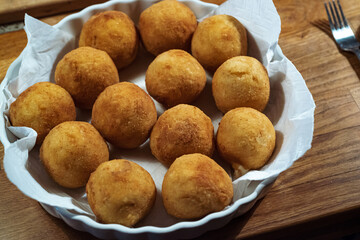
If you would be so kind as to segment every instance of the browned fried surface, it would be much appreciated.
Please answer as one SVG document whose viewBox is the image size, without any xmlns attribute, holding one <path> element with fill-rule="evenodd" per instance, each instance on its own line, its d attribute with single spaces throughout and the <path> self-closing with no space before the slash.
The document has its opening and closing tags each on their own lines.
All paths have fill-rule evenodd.
<svg viewBox="0 0 360 240">
<path fill-rule="evenodd" d="M 46 137 L 40 149 L 40 158 L 49 174 L 59 185 L 70 188 L 75 188 L 85 186 L 91 174 L 101 163 L 109 160 L 109 152 L 107 144 L 97 130 L 90 123 L 82 122 L 69 121 L 60 124 L 53 128 Z"/>
<path fill-rule="evenodd" d="M 165 0 L 152 5 L 141 13 L 139 21 L 139 29 L 141 37 L 146 49 L 152 54 L 157 55 L 165 51 L 172 49 L 180 49 L 187 50 L 189 49 L 192 36 L 197 26 L 197 21 L 196 17 L 190 8 L 175 0 Z"/>
<path fill-rule="evenodd" d="M 192 54 L 201 64 L 204 68 L 214 72 L 221 64 L 232 57 L 247 54 L 247 35 L 246 30 L 240 22 L 234 17 L 227 15 L 216 15 L 207 18 L 200 23 L 197 28 L 192 39 L 191 48 Z"/>
<path fill-rule="evenodd" d="M 206 79 L 206 75 L 204 70 L 197 60 L 188 53 L 182 50 L 169 50 L 157 56 L 153 62 L 149 66 L 146 73 L 146 79 L 145 77 L 147 92 L 155 99 L 166 106 L 171 107 L 181 103 L 190 103 L 196 99 L 205 87 Z"/>
<path fill-rule="evenodd" d="M 156 196 L 156 188 L 153 180 L 150 174 L 140 166 L 130 161 L 122 159 L 118 160 L 117 159 L 101 164 L 96 171 L 92 173 L 86 188 L 87 196 L 90 206 L 98 220 L 103 223 L 116 223 L 131 227 L 148 214 L 154 203 Z"/>
<path fill-rule="evenodd" d="M 97 97 L 106 87 L 119 82 L 118 70 L 112 60 L 106 52 L 89 47 L 81 47 L 71 51 L 62 58 L 56 66 L 55 77 L 55 82 L 67 90 L 74 99 L 76 106 L 90 110 Z"/>
<path fill-rule="evenodd" d="M 210 118 L 204 114 L 201 110 L 194 106 L 184 104 L 180 104 L 166 111 L 160 116 L 153 129 L 150 138 L 150 147 L 153 155 L 161 162 L 167 166 L 171 165 L 176 158 L 188 153 L 201 153 L 211 157 L 214 149 L 214 129 Z"/>
<path fill-rule="evenodd" d="M 124 13 L 120 11 L 106 11 L 94 15 L 85 23 L 80 34 L 79 45 L 80 47 L 87 46 L 102 50 L 108 53 L 113 60 L 118 69 L 126 67 L 135 59 L 138 49 L 139 40 L 135 26 L 132 20 Z"/>
<path fill-rule="evenodd" d="M 264 110 L 268 102 L 270 94 L 270 84 L 268 74 L 265 68 L 257 59 L 246 56 L 239 56 L 230 59 L 220 66 L 218 70 L 215 73 L 212 82 L 212 92 L 218 109 L 224 113 L 237 107 L 251 107 L 260 111 Z"/>
<path fill-rule="evenodd" d="M 213 160 L 206 156 L 201 154 L 189 154 L 178 157 L 170 167 L 164 178 L 162 188 L 162 194 L 164 205 L 168 213 L 178 218 L 189 219 L 202 217 L 212 212 L 220 211 L 232 201 L 233 191 L 232 181 L 224 169 Z"/>
<path fill-rule="evenodd" d="M 10 109 L 10 118 L 12 126 L 26 126 L 34 129 L 38 134 L 36 143 L 41 144 L 45 137 L 51 129 L 60 123 L 67 121 L 75 120 L 76 116 L 75 105 L 69 93 L 61 87 L 55 84 L 47 82 L 41 82 L 33 85 L 20 94 L 16 101 L 11 104 Z"/>
<path fill-rule="evenodd" d="M 92 112 L 92 124 L 96 127 L 106 140 L 118 147 L 123 148 L 136 148 L 147 140 L 151 130 L 157 119 L 157 114 L 155 105 L 150 96 L 143 90 L 135 84 L 127 82 L 122 82 L 108 87 L 101 93 L 95 102 Z"/>
<path fill-rule="evenodd" d="M 230 111 L 225 114 L 220 123 L 217 133 L 217 148 L 224 159 L 230 163 L 233 163 L 240 165 L 249 170 L 253 169 L 257 169 L 263 166 L 271 156 L 275 146 L 275 130 L 270 120 L 262 113 L 254 109 L 242 107 L 244 108 L 237 108 Z"/>
</svg>

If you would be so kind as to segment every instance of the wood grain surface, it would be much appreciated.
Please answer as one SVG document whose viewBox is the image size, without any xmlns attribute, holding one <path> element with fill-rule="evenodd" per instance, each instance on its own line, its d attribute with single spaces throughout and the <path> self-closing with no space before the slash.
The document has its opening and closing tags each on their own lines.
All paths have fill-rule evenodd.
<svg viewBox="0 0 360 240">
<path fill-rule="evenodd" d="M 322 0 L 274 0 L 282 21 L 282 32 L 280 36 L 279 43 L 284 53 L 294 64 L 303 76 L 316 102 L 314 138 L 311 149 L 289 169 L 280 175 L 267 195 L 246 214 L 233 220 L 223 228 L 206 233 L 198 239 L 338 239 L 343 236 L 354 234 L 360 231 L 360 82 L 360 63 L 354 55 L 340 51 L 332 38 Z M 26 197 L 8 181 L 3 170 L 0 170 L 0 239 L 97 239 L 88 234 L 77 231 L 69 227 L 63 222 L 47 214 L 38 203 Z M 7 69 L 12 61 L 18 56 L 26 44 L 26 37 L 23 31 L 0 35 L 0 80 L 4 77 Z M 342 1 L 343 9 L 356 34 L 360 36 L 360 1 L 356 0 Z M 52 25 L 60 20 L 64 15 L 43 19 Z"/>
<path fill-rule="evenodd" d="M 19 21 L 23 21 L 25 13 L 37 18 L 42 17 L 51 16 L 71 11 L 78 10 L 91 5 L 101 3 L 108 1 L 109 0 L 0 0 L 0 24 L 4 24 L 11 23 Z M 202 1 L 211 3 L 220 4 L 227 0 L 202 0 Z"/>
<path fill-rule="evenodd" d="M 10 23 L 18 21 L 23 21 L 25 13 L 37 18 L 41 17 L 52 16 L 53 15 L 71 11 L 78 10 L 90 5 L 100 3 L 107 1 L 108 0 L 0 0 L 0 24 Z"/>
</svg>

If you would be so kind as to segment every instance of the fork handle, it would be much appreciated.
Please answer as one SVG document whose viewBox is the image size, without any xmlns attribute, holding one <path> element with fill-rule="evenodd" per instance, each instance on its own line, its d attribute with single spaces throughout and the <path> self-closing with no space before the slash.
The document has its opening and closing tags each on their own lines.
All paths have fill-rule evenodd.
<svg viewBox="0 0 360 240">
<path fill-rule="evenodd" d="M 352 52 L 356 55 L 360 62 L 360 49 L 353 49 L 353 51 Z"/>
</svg>

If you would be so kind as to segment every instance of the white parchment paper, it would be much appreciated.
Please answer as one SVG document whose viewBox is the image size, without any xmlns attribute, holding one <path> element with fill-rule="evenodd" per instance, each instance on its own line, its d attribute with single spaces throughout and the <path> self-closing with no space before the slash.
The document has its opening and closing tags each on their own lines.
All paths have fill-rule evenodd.
<svg viewBox="0 0 360 240">
<path fill-rule="evenodd" d="M 5 149 L 4 166 L 8 178 L 26 195 L 42 203 L 52 206 L 67 209 L 90 218 L 95 218 L 87 202 L 84 188 L 73 190 L 62 188 L 53 181 L 46 172 L 39 159 L 39 146 L 34 146 L 37 134 L 34 130 L 23 127 L 11 127 L 8 118 L 8 110 L 11 103 L 27 88 L 37 82 L 44 81 L 53 81 L 56 64 L 66 53 L 77 47 L 77 42 L 83 23 L 94 13 L 106 10 L 120 10 L 128 14 L 137 23 L 140 12 L 156 1 L 112 1 L 108 3 L 91 7 L 79 13 L 66 18 L 54 27 L 50 26 L 27 15 L 25 17 L 25 29 L 28 39 L 28 44 L 17 60 L 13 63 L 1 85 L 0 108 L 2 115 L 0 122 L 0 136 Z M 252 193 L 260 180 L 273 178 L 288 168 L 311 147 L 314 122 L 314 102 L 303 78 L 293 65 L 282 53 L 277 43 L 281 28 L 280 18 L 271 0 L 229 0 L 220 6 L 189 0 L 183 2 L 194 11 L 199 21 L 214 14 L 226 14 L 234 16 L 247 28 L 249 39 L 249 55 L 255 57 L 261 61 L 268 71 L 271 84 L 271 94 L 269 103 L 264 112 L 270 119 L 275 126 L 277 138 L 276 148 L 270 161 L 261 169 L 257 171 L 251 171 L 240 178 L 233 181 L 234 191 L 234 202 Z M 169 216 L 162 205 L 161 194 L 161 184 L 167 169 L 152 156 L 147 142 L 137 149 L 131 150 L 112 149 L 110 159 L 123 158 L 134 161 L 150 172 L 156 184 L 157 190 L 157 199 L 154 207 L 150 213 L 138 226 L 153 226 L 166 227 L 180 221 Z M 132 82 L 146 90 L 144 81 L 146 68 L 154 58 L 141 47 L 134 64 L 119 72 L 120 80 Z M 208 74 L 207 84 L 203 93 L 194 104 L 206 113 L 212 120 L 216 131 L 222 115 L 216 108 L 211 92 L 211 80 L 212 76 Z M 90 112 L 77 109 L 77 120 L 90 121 Z M 213 158 L 231 175 L 231 168 L 221 160 L 215 151 Z M 165 110 L 156 102 L 157 111 L 159 115 Z"/>
</svg>

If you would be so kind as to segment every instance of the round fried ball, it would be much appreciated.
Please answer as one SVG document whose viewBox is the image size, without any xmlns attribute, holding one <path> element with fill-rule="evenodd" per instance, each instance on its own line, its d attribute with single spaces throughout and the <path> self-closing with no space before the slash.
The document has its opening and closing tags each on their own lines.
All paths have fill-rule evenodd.
<svg viewBox="0 0 360 240">
<path fill-rule="evenodd" d="M 226 113 L 220 122 L 216 137 L 217 147 L 218 150 L 223 159 L 232 164 L 235 171 L 235 175 L 238 176 L 247 171 L 253 169 L 258 169 L 265 165 L 269 158 L 270 158 L 275 147 L 276 137 L 274 128 L 270 120 L 262 113 L 252 108 L 242 107 L 231 110 Z"/>
<path fill-rule="evenodd" d="M 109 54 L 118 69 L 121 69 L 131 64 L 135 58 L 137 54 L 139 42 L 138 35 L 133 21 L 124 13 L 120 11 L 104 11 L 106 12 L 101 12 L 92 16 L 84 25 L 81 32 L 79 42 L 79 47 L 88 46 L 105 51 Z"/>
<path fill-rule="evenodd" d="M 74 121 L 68 121 L 60 124 L 53 128 L 46 137 L 40 149 L 40 158 L 51 177 L 61 186 L 69 188 L 76 188 L 85 186 L 92 172 L 102 163 L 109 160 L 109 152 L 107 144 L 98 131 L 90 124 L 86 122 Z"/>
<path fill-rule="evenodd" d="M 247 55 L 247 35 L 246 30 L 242 24 L 234 17 L 227 15 L 214 15 L 203 20 L 198 26 L 193 36 L 191 46 L 192 55 L 198 60 L 205 69 L 213 72 L 223 63 L 230 58 L 241 55 Z"/>
<path fill-rule="evenodd" d="M 127 160 L 121 159 L 116 159 L 101 164 L 91 176 L 86 186 L 86 191 L 89 204 L 98 221 L 104 223 L 115 223 L 130 227 L 134 225 L 148 214 L 154 204 L 156 196 L 156 189 L 155 184 L 151 176 L 147 171 L 137 164 Z"/>
<path fill-rule="evenodd" d="M 147 93 L 135 84 L 127 82 L 121 82 L 107 87 L 99 96 L 95 102 L 92 111 L 92 120 L 91 122 L 107 141 L 119 148 L 125 148 L 129 149 L 138 147 L 148 139 L 151 130 L 157 119 L 157 114 L 154 102 Z"/>
<path fill-rule="evenodd" d="M 81 108 L 90 109 L 98 96 L 106 87 L 119 82 L 118 70 L 112 60 L 106 52 L 89 47 L 81 47 L 76 49 L 75 49 L 65 55 L 59 62 L 56 67 L 55 74 L 55 82 L 67 90 L 73 98 L 76 105 Z"/>
<path fill-rule="evenodd" d="M 139 29 L 142 40 L 146 49 L 155 56 L 170 49 L 178 49 L 189 50 L 192 36 L 197 26 L 197 20 L 193 12 L 185 5 L 175 0 L 164 0 L 154 4 L 141 13 L 139 21 Z"/>
<path fill-rule="evenodd" d="M 33 128 L 37 133 L 36 144 L 41 144 L 46 136 L 53 127 L 65 121 L 71 121 L 76 119 L 76 111 L 74 102 L 69 93 L 61 87 L 55 84 L 47 82 L 40 82 L 31 86 L 19 95 L 15 102 L 11 104 L 9 113 L 11 124 L 14 126 L 23 126 Z"/>
<path fill-rule="evenodd" d="M 201 153 L 210 157 L 212 156 L 214 148 L 214 129 L 210 118 L 206 115 L 198 108 L 194 106 L 184 104 L 180 104 L 165 111 L 159 118 L 152 130 L 150 138 L 150 147 L 153 155 L 162 163 L 166 166 L 170 166 L 174 161 L 177 158 L 185 154 L 196 153 Z"/>
<path fill-rule="evenodd" d="M 146 73 L 146 79 L 145 77 L 147 91 L 154 99 L 168 107 L 171 107 L 181 103 L 189 103 L 193 101 L 197 98 L 204 88 L 206 83 L 206 75 L 205 71 L 195 58 L 194 58 L 188 53 L 182 50 L 169 50 L 157 56 L 153 62 L 149 66 Z"/>
<path fill-rule="evenodd" d="M 261 63 L 257 59 L 246 56 L 239 56 L 230 59 L 220 66 L 213 76 L 212 85 L 212 92 L 217 108 L 224 113 L 232 109 L 239 107 L 251 107 L 260 111 L 264 110 L 268 102 L 270 94 L 270 83 L 267 71 Z"/>
<path fill-rule="evenodd" d="M 164 205 L 167 212 L 172 216 L 183 219 L 191 219 L 203 217 L 210 213 L 223 210 L 232 201 L 233 195 L 233 188 L 231 179 L 224 169 L 213 160 L 205 155 L 197 153 L 193 154 L 184 155 L 176 159 L 167 172 L 164 178 L 162 186 L 162 196 Z"/>
</svg>

